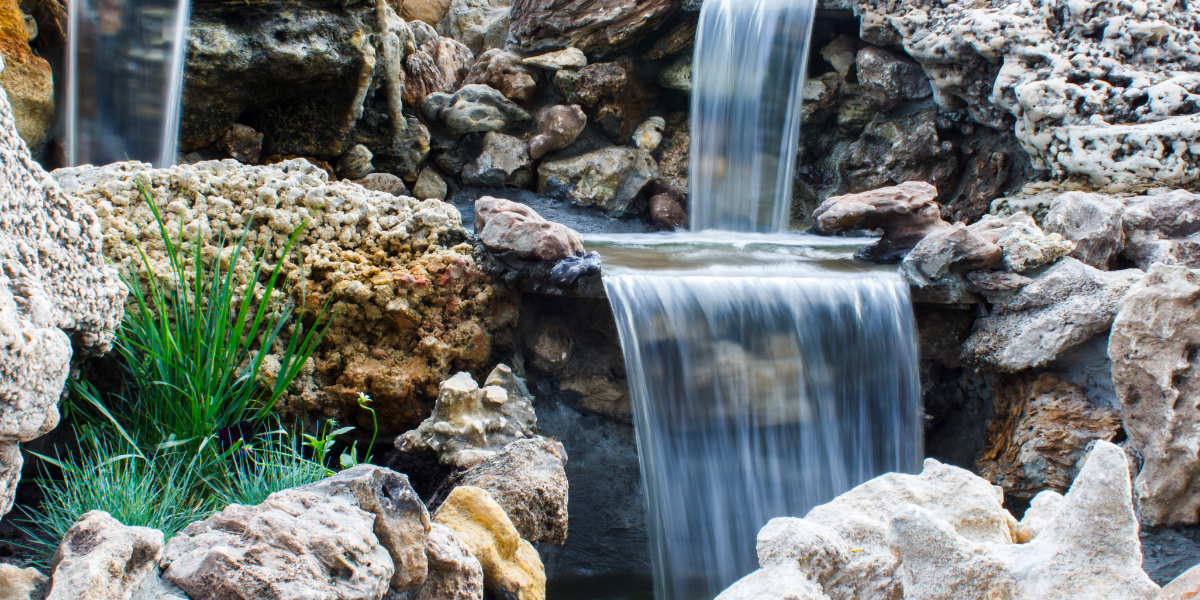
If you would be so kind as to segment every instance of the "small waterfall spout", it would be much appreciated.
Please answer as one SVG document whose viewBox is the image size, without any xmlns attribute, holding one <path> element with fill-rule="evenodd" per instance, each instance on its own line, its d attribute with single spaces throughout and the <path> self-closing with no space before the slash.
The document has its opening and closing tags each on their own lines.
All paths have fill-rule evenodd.
<svg viewBox="0 0 1200 600">
<path fill-rule="evenodd" d="M 67 160 L 70 165 L 103 164 L 130 159 L 153 163 L 157 168 L 175 164 L 183 79 L 184 47 L 190 10 L 189 0 L 72 0 L 68 20 L 66 119 Z"/>
</svg>

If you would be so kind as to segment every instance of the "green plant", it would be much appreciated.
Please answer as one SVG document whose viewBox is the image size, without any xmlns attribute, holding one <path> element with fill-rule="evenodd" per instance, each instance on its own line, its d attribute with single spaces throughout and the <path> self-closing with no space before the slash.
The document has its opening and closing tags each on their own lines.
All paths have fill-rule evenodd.
<svg viewBox="0 0 1200 600">
<path fill-rule="evenodd" d="M 352 443 L 351 447 L 340 456 L 340 463 L 343 469 L 348 469 L 363 463 L 370 463 L 372 459 L 371 451 L 374 447 L 378 432 L 377 416 L 373 408 L 369 406 L 372 401 L 369 395 L 359 392 L 357 401 L 359 406 L 370 413 L 373 423 L 373 433 L 370 444 L 366 450 L 364 457 L 360 463 L 357 454 L 357 442 Z"/>
<path fill-rule="evenodd" d="M 219 507 L 231 504 L 256 505 L 262 503 L 267 497 L 276 492 L 318 481 L 332 474 L 321 461 L 304 458 L 301 448 L 289 439 L 286 431 L 278 430 L 259 436 L 255 444 L 236 448 L 233 454 L 231 469 L 227 481 L 213 493 Z"/>
</svg>

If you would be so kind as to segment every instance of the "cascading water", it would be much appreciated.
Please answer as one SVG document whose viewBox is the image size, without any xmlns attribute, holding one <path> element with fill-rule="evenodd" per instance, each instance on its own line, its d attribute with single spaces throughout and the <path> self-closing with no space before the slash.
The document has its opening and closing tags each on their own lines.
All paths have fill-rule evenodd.
<svg viewBox="0 0 1200 600">
<path fill-rule="evenodd" d="M 916 471 L 923 453 L 915 327 L 907 287 L 893 271 L 865 268 L 849 258 L 860 241 L 781 233 L 786 228 L 799 131 L 800 103 L 815 2 L 811 0 L 706 0 L 701 11 L 693 70 L 690 219 L 697 233 L 589 238 L 587 243 L 604 257 L 604 283 L 617 322 L 626 363 L 649 515 L 656 598 L 660 600 L 708 600 L 757 567 L 756 534 L 774 516 L 797 516 L 868 479 L 889 471 Z"/>
<path fill-rule="evenodd" d="M 130 159 L 148 162 L 160 167 L 174 165 L 179 127 L 185 40 L 190 8 L 189 0 L 72 0 L 68 20 L 66 139 L 67 160 L 70 165 L 103 164 Z"/>
</svg>

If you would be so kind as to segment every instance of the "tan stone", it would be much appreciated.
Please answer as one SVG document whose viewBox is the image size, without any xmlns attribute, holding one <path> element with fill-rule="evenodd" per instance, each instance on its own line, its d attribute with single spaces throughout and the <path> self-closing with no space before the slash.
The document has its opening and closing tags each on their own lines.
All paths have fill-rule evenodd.
<svg viewBox="0 0 1200 600">
<path fill-rule="evenodd" d="M 406 106 L 417 108 L 428 95 L 436 92 L 453 93 L 463 82 L 473 62 L 474 56 L 470 49 L 461 43 L 451 38 L 437 38 L 436 33 L 432 39 L 419 46 L 416 51 L 404 57 L 400 83 L 403 101 Z"/>
<path fill-rule="evenodd" d="M 471 548 L 466 545 L 453 529 L 439 523 L 434 523 L 425 544 L 425 551 L 428 559 L 429 573 L 424 583 L 416 593 L 415 600 L 482 600 L 484 595 L 484 579 L 482 567 L 479 562 L 471 553 Z"/>
<path fill-rule="evenodd" d="M 3 69 L 0 73 L 0 85 L 6 92 L 13 111 L 17 131 L 36 157 L 41 152 L 51 136 L 55 118 L 54 84 L 50 66 L 46 60 L 35 54 L 30 47 L 25 15 L 21 11 L 16 0 L 1 0 L 0 5 L 0 56 L 3 60 Z"/>
<path fill-rule="evenodd" d="M 420 20 L 434 27 L 445 18 L 449 10 L 453 0 L 400 0 L 400 16 L 406 21 Z"/>
<path fill-rule="evenodd" d="M 1200 597 L 1200 565 L 1188 569 L 1163 587 L 1160 593 L 1159 600 L 1194 600 Z"/>
<path fill-rule="evenodd" d="M 925 182 L 911 181 L 895 186 L 829 198 L 814 211 L 813 216 L 821 232 L 832 233 L 850 230 L 868 230 L 881 229 L 885 232 L 878 242 L 859 251 L 857 256 L 883 261 L 899 260 L 931 232 L 949 226 L 940 216 L 940 207 L 936 202 L 937 188 Z"/>
<path fill-rule="evenodd" d="M 0 563 L 0 600 L 31 600 L 44 597 L 49 579 L 34 568 L 22 569 L 14 565 L 4 563 Z"/>
<path fill-rule="evenodd" d="M 92 511 L 83 515 L 70 529 L 64 537 L 51 562 L 52 581 L 47 600 L 129 600 L 145 578 L 157 567 L 157 561 L 162 552 L 164 540 L 163 533 L 155 529 L 125 526 L 104 511 Z"/>
<path fill-rule="evenodd" d="M 545 572 L 537 552 L 530 543 L 521 538 L 503 508 L 482 489 L 468 486 L 461 486 L 454 489 L 435 514 L 434 521 L 453 529 L 471 551 L 483 568 L 485 585 L 490 589 L 500 590 L 520 600 L 545 600 Z"/>
</svg>

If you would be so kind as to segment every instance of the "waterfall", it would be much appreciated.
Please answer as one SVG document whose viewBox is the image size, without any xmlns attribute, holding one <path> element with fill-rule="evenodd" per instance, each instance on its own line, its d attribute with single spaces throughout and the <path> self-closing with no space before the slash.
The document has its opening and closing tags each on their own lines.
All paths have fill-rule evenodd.
<svg viewBox="0 0 1200 600">
<path fill-rule="evenodd" d="M 68 18 L 66 121 L 66 158 L 70 165 L 103 164 L 129 159 L 150 162 L 159 168 L 175 164 L 183 80 L 184 50 L 190 7 L 189 0 L 133 0 L 122 2 L 99 0 L 72 0 Z"/>
<path fill-rule="evenodd" d="M 780 231 L 786 229 L 799 139 L 802 94 L 816 0 L 705 0 L 701 10 L 694 53 L 691 109 L 690 188 L 690 217 L 692 230 L 717 229 L 736 231 Z"/>
</svg>

